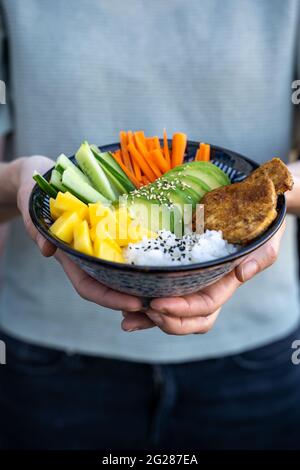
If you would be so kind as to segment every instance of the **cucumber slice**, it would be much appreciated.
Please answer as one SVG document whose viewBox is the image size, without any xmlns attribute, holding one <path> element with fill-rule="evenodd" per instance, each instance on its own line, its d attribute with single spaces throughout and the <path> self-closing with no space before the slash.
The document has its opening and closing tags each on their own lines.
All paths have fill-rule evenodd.
<svg viewBox="0 0 300 470">
<path fill-rule="evenodd" d="M 33 175 L 33 178 L 36 182 L 42 191 L 46 193 L 48 195 L 53 198 L 56 198 L 58 191 L 41 175 L 37 172 L 35 171 Z"/>
<path fill-rule="evenodd" d="M 88 142 L 85 141 L 80 147 L 75 156 L 77 163 L 78 161 L 79 166 L 92 183 L 96 190 L 103 194 L 106 198 L 112 201 L 116 200 L 117 197 L 112 188 L 106 175 L 103 170 L 98 163 L 98 162 L 89 146 Z"/>
<path fill-rule="evenodd" d="M 60 154 L 56 161 L 55 169 L 60 173 L 62 174 L 66 169 L 71 168 L 88 183 L 91 185 L 91 183 L 85 174 L 64 154 Z"/>
<path fill-rule="evenodd" d="M 114 178 L 118 180 L 122 187 L 125 188 L 125 192 L 127 193 L 136 189 L 132 182 L 129 179 L 125 174 L 124 172 L 125 177 L 122 176 L 113 166 L 109 164 L 103 156 L 104 154 L 97 152 L 96 153 L 92 147 L 91 149 L 96 159 L 99 163 L 104 171 L 105 167 L 107 174 L 108 175 L 112 175 Z"/>
<path fill-rule="evenodd" d="M 73 168 L 69 168 L 64 171 L 62 178 L 62 182 L 64 186 L 70 192 L 77 197 L 82 201 L 86 203 L 94 203 L 99 201 L 105 204 L 110 204 L 110 201 L 107 199 L 95 189 L 83 180 L 81 178 L 74 170 Z"/>
<path fill-rule="evenodd" d="M 65 192 L 68 190 L 63 186 L 62 181 L 62 176 L 60 172 L 53 168 L 50 179 L 50 184 L 55 187 L 58 191 Z"/>
<path fill-rule="evenodd" d="M 109 180 L 112 187 L 114 191 L 117 195 L 118 196 L 125 194 L 128 194 L 129 191 L 121 183 L 118 178 L 116 178 L 103 164 L 102 168 Z"/>
<path fill-rule="evenodd" d="M 127 179 L 127 176 L 114 158 L 111 152 L 101 152 L 97 146 L 95 145 L 90 145 L 90 147 L 92 150 L 95 156 L 99 155 L 111 166 L 117 171 L 118 171 L 123 178 Z"/>
</svg>

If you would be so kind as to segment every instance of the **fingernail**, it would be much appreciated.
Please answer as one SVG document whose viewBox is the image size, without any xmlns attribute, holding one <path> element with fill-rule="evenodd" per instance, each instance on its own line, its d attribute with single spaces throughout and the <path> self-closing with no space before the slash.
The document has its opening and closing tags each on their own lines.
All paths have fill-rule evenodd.
<svg viewBox="0 0 300 470">
<path fill-rule="evenodd" d="M 137 331 L 141 328 L 136 327 L 134 328 L 124 330 L 127 332 L 132 332 Z"/>
<path fill-rule="evenodd" d="M 241 273 L 243 282 L 250 280 L 259 270 L 259 268 L 258 264 L 255 260 L 251 260 L 242 265 L 241 268 Z"/>
</svg>

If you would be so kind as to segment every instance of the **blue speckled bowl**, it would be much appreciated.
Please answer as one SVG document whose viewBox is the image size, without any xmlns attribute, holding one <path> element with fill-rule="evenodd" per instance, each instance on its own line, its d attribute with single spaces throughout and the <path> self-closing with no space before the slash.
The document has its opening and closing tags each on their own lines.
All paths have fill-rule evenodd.
<svg viewBox="0 0 300 470">
<path fill-rule="evenodd" d="M 49 228 L 53 222 L 50 215 L 49 206 L 49 199 L 36 184 L 32 192 L 29 205 L 30 213 L 33 223 L 42 235 L 63 251 L 78 265 L 92 277 L 113 289 L 146 298 L 170 296 L 179 296 L 197 291 L 217 281 L 234 269 L 244 256 L 250 253 L 268 241 L 280 227 L 284 219 L 286 209 L 284 196 L 278 197 L 278 216 L 266 232 L 249 244 L 241 248 L 238 252 L 217 260 L 185 266 L 167 267 L 160 267 L 138 266 L 116 263 L 89 256 L 76 251 L 50 233 Z M 233 182 L 239 181 L 252 172 L 258 165 L 249 159 L 232 151 L 216 146 L 211 146 L 211 160 L 226 172 Z M 199 142 L 188 141 L 186 161 L 193 161 Z M 113 144 L 101 147 L 101 151 L 114 151 L 119 148 L 119 144 Z M 49 181 L 51 169 L 43 176 Z"/>
</svg>

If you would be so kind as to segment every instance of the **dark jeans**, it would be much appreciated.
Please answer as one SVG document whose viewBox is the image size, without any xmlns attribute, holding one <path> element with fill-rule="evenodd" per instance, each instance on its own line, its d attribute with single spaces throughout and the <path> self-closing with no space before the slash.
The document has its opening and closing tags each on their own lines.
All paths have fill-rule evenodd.
<svg viewBox="0 0 300 470">
<path fill-rule="evenodd" d="M 300 329 L 288 337 L 267 346 L 236 355 L 215 359 L 178 364 L 154 365 L 78 355 L 68 355 L 62 352 L 26 344 L 0 334 L 7 347 L 7 365 L 0 365 L 0 449 L 140 449 L 145 450 L 160 449 L 185 450 L 217 449 L 300 449 L 300 365 L 293 365 L 291 359 L 293 339 L 300 339 Z"/>
</svg>

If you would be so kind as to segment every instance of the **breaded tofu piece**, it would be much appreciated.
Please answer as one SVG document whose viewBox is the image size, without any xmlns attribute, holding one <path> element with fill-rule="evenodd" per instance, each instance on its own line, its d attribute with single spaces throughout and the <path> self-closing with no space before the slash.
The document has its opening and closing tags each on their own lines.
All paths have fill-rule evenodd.
<svg viewBox="0 0 300 470">
<path fill-rule="evenodd" d="M 206 194 L 201 201 L 204 206 L 204 220 L 205 230 L 222 230 L 224 239 L 233 244 L 245 244 L 256 238 L 265 231 L 274 220 L 277 215 L 276 207 L 277 203 L 277 196 L 273 182 L 268 176 L 260 175 L 260 177 L 245 180 L 242 182 L 220 187 Z"/>
<path fill-rule="evenodd" d="M 282 194 L 288 190 L 291 190 L 293 186 L 293 179 L 291 174 L 284 162 L 278 158 L 273 158 L 273 159 L 260 166 L 260 167 L 250 174 L 246 181 L 252 181 L 259 178 L 263 175 L 263 176 L 267 176 L 273 181 L 277 195 Z"/>
</svg>

